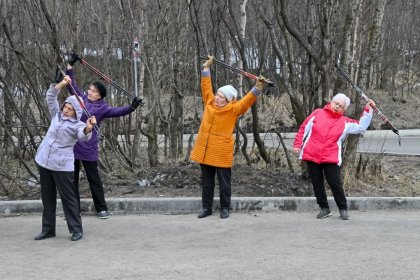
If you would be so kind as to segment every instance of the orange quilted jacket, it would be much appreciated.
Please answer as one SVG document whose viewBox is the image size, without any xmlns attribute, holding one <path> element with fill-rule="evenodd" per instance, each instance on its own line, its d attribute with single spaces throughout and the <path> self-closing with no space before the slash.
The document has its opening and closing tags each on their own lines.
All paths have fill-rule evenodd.
<svg viewBox="0 0 420 280">
<path fill-rule="evenodd" d="M 203 75 L 201 79 L 201 86 L 202 98 L 204 106 L 204 111 L 203 116 L 195 144 L 191 156 L 191 160 L 199 163 L 217 167 L 227 168 L 231 168 L 233 164 L 234 142 L 233 132 L 237 118 L 246 112 L 256 100 L 257 96 L 251 91 L 244 97 L 241 100 L 229 102 L 226 106 L 219 108 L 215 107 L 213 103 L 215 96 L 213 92 L 211 81 L 211 77 Z"/>
</svg>

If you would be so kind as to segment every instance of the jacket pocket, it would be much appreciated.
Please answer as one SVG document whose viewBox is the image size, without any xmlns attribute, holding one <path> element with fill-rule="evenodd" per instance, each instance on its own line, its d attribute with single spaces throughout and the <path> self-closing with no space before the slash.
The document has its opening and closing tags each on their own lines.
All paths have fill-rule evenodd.
<svg viewBox="0 0 420 280">
<path fill-rule="evenodd" d="M 58 159 L 58 162 L 59 166 L 65 166 L 73 161 L 73 157 L 68 155 L 60 155 Z"/>
</svg>

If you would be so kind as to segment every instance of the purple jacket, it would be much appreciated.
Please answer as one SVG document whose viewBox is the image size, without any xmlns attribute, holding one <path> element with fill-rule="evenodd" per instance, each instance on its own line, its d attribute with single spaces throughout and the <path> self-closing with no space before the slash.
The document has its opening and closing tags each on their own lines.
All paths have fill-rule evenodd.
<svg viewBox="0 0 420 280">
<path fill-rule="evenodd" d="M 85 135 L 83 131 L 86 126 L 80 119 L 82 115 L 82 108 L 75 96 L 69 96 L 64 103 L 71 103 L 76 113 L 76 118 L 71 118 L 63 117 L 57 99 L 59 91 L 52 84 L 46 94 L 47 103 L 52 119 L 46 135 L 38 148 L 35 158 L 36 163 L 42 167 L 54 171 L 65 171 L 69 172 L 74 171 L 74 159 L 73 148 L 77 141 L 86 141 L 91 138 L 92 132 Z"/>
<path fill-rule="evenodd" d="M 87 110 L 91 115 L 96 117 L 98 127 L 103 119 L 110 118 L 123 116 L 128 114 L 132 112 L 131 106 L 116 107 L 112 107 L 102 99 L 95 101 L 90 101 L 87 97 L 87 93 L 81 91 L 77 85 L 75 80 L 76 76 L 73 69 L 66 70 L 66 74 L 69 75 L 72 81 L 72 86 L 73 87 L 67 86 L 68 91 L 72 94 L 74 94 L 72 87 L 76 92 L 79 96 L 83 98 L 84 103 Z M 98 148 L 99 143 L 99 139 L 97 134 L 94 129 L 90 141 L 78 141 L 74 147 L 74 153 L 75 159 L 89 161 L 98 161 L 99 157 Z M 81 120 L 86 122 L 87 118 L 85 113 L 83 113 Z"/>
</svg>

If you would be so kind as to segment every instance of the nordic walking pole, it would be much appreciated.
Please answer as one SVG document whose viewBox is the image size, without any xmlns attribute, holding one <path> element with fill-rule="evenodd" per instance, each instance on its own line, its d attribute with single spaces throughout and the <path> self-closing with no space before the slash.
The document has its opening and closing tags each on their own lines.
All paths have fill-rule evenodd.
<svg viewBox="0 0 420 280">
<path fill-rule="evenodd" d="M 83 102 L 72 85 L 70 82 L 69 85 L 74 93 L 71 95 L 74 95 L 78 101 L 83 111 L 89 119 L 92 116 L 88 110 L 86 108 Z M 100 140 L 102 137 L 102 135 L 98 126 L 96 123 L 93 127 L 99 138 Z M 65 75 L 66 77 L 66 74 L 64 70 L 62 68 L 60 64 L 57 64 L 57 66 L 64 78 Z"/>
<path fill-rule="evenodd" d="M 100 71 L 90 64 L 84 59 L 80 57 L 76 54 L 77 58 L 79 59 L 80 63 L 86 67 L 94 73 L 100 78 L 104 80 L 105 82 L 110 84 L 125 94 L 131 99 L 135 99 L 135 96 L 129 92 L 121 86 L 116 83 L 108 76 Z M 69 52 L 64 54 L 67 55 L 73 54 L 75 53 Z M 143 106 L 144 104 L 143 99 L 140 105 Z"/>
<path fill-rule="evenodd" d="M 336 63 L 335 62 L 335 66 L 337 70 L 337 71 L 340 75 L 343 78 L 351 85 L 362 98 L 368 102 L 371 100 L 367 97 L 367 96 L 351 79 L 345 70 L 344 70 Z M 398 130 L 389 120 L 376 106 L 377 105 L 373 106 L 371 105 L 372 108 L 384 122 L 387 126 L 388 125 L 393 132 L 398 135 L 399 146 L 401 146 L 401 138 Z"/>
<path fill-rule="evenodd" d="M 138 76 L 137 72 L 138 66 L 137 68 L 137 63 L 139 60 L 138 54 L 139 50 L 139 43 L 136 37 L 133 42 L 133 66 L 134 72 L 133 70 L 134 82 L 135 96 L 138 96 Z"/>
<path fill-rule="evenodd" d="M 258 80 L 258 76 L 252 74 L 240 69 L 236 68 L 225 63 L 221 61 L 214 59 L 213 62 L 217 65 L 219 65 L 224 67 L 232 71 L 240 74 L 244 76 L 254 80 Z M 266 80 L 265 82 L 266 82 L 268 86 L 274 86 L 274 82 L 270 80 Z M 200 58 L 205 60 L 209 58 L 206 56 L 200 56 Z"/>
<path fill-rule="evenodd" d="M 90 70 L 95 73 L 98 77 L 102 78 L 105 82 L 110 84 L 116 88 L 121 91 L 129 97 L 129 98 L 134 99 L 135 96 L 123 88 L 119 85 L 114 82 L 110 77 L 105 74 L 101 72 L 86 61 L 85 59 L 81 58 L 80 59 L 81 64 L 85 66 Z"/>
</svg>

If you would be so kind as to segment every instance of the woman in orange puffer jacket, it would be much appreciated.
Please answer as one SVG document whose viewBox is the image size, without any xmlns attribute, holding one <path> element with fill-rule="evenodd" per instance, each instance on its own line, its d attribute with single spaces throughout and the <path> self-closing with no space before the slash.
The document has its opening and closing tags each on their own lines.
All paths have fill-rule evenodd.
<svg viewBox="0 0 420 280">
<path fill-rule="evenodd" d="M 224 86 L 218 89 L 215 96 L 213 92 L 209 67 L 213 64 L 214 57 L 210 55 L 203 65 L 201 83 L 202 99 L 204 107 L 204 111 L 203 116 L 197 137 L 190 159 L 200 164 L 201 170 L 202 192 L 202 199 L 203 207 L 197 218 L 203 218 L 212 214 L 212 207 L 214 194 L 215 176 L 217 174 L 219 184 L 220 194 L 221 218 L 228 218 L 231 198 L 231 168 L 233 164 L 234 144 L 233 130 L 235 129 L 236 120 L 250 108 L 264 89 L 266 83 L 264 77 L 260 76 L 255 85 L 241 100 L 236 101 L 237 95 L 237 90 L 230 85 Z"/>
</svg>

